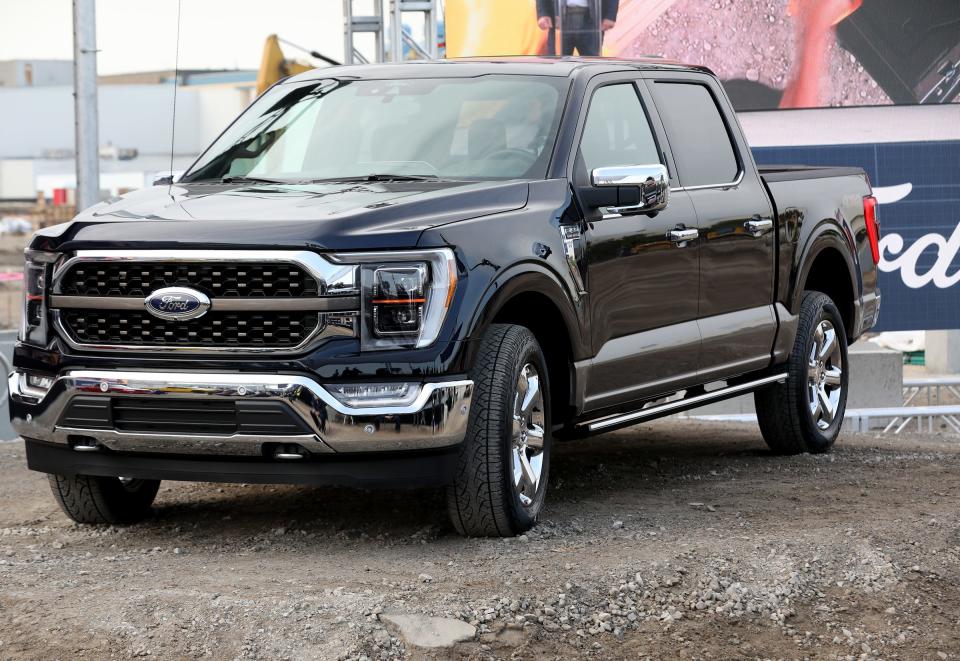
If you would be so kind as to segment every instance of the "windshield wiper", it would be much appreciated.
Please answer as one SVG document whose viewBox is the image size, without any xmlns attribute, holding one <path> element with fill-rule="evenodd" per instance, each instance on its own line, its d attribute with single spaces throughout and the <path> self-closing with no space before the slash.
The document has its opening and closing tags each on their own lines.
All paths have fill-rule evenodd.
<svg viewBox="0 0 960 661">
<path fill-rule="evenodd" d="M 438 176 L 430 174 L 418 175 L 388 174 L 390 173 L 377 173 L 373 174 L 351 177 L 340 177 L 317 179 L 311 180 L 311 183 L 330 182 L 377 182 L 430 181 L 440 180 Z"/>
<path fill-rule="evenodd" d="M 231 183 L 259 183 L 278 184 L 289 183 L 284 181 L 261 177 L 239 176 L 227 175 L 218 180 L 222 183 L 228 184 Z"/>
<path fill-rule="evenodd" d="M 398 181 L 416 181 L 435 180 L 440 178 L 436 175 L 413 175 L 391 174 L 370 174 L 363 177 L 364 180 L 373 182 Z"/>
</svg>

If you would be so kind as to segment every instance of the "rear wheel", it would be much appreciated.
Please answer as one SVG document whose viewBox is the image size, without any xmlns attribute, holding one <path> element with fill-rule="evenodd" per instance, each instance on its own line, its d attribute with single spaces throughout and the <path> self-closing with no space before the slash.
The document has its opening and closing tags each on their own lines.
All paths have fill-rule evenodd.
<svg viewBox="0 0 960 661">
<path fill-rule="evenodd" d="M 150 480 L 78 475 L 74 476 L 48 475 L 52 492 L 62 510 L 75 522 L 89 524 L 117 524 L 134 523 L 146 517 L 159 489 L 160 480 Z"/>
<path fill-rule="evenodd" d="M 771 449 L 782 454 L 819 453 L 828 451 L 838 436 L 844 415 L 848 390 L 847 341 L 843 324 L 838 309 L 827 295 L 817 292 L 806 292 L 803 299 L 795 344 L 787 364 L 788 378 L 784 383 L 769 386 L 754 393 L 759 425 L 763 436 Z"/>
<path fill-rule="evenodd" d="M 551 441 L 550 434 L 549 386 L 544 358 L 536 339 L 528 329 L 519 325 L 492 325 L 483 340 L 472 376 L 475 388 L 467 435 L 460 449 L 453 483 L 448 488 L 448 511 L 453 525 L 461 534 L 471 536 L 511 536 L 531 528 L 543 508 L 548 478 Z"/>
</svg>

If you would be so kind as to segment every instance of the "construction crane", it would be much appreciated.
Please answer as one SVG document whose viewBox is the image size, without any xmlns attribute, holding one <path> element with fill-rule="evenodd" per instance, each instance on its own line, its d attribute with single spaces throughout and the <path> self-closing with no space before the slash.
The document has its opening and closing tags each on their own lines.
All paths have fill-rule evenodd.
<svg viewBox="0 0 960 661">
<path fill-rule="evenodd" d="M 316 68 L 314 65 L 296 60 L 286 58 L 281 48 L 281 43 L 285 45 L 303 52 L 332 66 L 340 65 L 340 62 L 322 54 L 317 51 L 307 49 L 272 34 L 266 39 L 256 84 L 257 95 L 261 94 L 272 85 L 286 77 Z"/>
</svg>

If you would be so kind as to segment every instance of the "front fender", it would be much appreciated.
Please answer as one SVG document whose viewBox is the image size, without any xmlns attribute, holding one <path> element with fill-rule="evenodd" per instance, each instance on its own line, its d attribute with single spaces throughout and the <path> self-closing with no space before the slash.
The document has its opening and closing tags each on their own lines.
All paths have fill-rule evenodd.
<svg viewBox="0 0 960 661">
<path fill-rule="evenodd" d="M 471 321 L 467 335 L 471 341 L 479 341 L 483 336 L 497 315 L 511 299 L 522 293 L 538 293 L 550 300 L 561 315 L 575 361 L 589 356 L 589 347 L 585 344 L 580 316 L 571 301 L 570 294 L 566 286 L 555 273 L 539 264 L 528 262 L 515 265 L 501 273 L 489 284 Z"/>
<path fill-rule="evenodd" d="M 569 340 L 570 352 L 576 361 L 586 358 L 590 351 L 584 340 L 585 298 L 573 282 L 561 231 L 561 224 L 578 217 L 570 188 L 565 180 L 531 181 L 528 205 L 522 209 L 453 223 L 425 232 L 420 242 L 421 247 L 453 247 L 458 253 L 464 272 L 464 288 L 454 331 L 454 338 L 467 341 L 468 351 L 477 344 L 495 317 L 516 295 L 534 293 L 547 300 L 558 312 Z M 473 365 L 471 355 L 465 365 Z"/>
</svg>

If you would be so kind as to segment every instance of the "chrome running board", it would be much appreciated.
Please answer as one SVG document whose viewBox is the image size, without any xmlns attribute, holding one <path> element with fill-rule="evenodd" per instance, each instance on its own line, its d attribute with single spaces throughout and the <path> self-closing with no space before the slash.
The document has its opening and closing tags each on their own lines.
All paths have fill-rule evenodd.
<svg viewBox="0 0 960 661">
<path fill-rule="evenodd" d="M 627 426 L 646 420 L 667 415 L 678 412 L 704 404 L 729 398 L 733 396 L 751 391 L 768 384 L 786 381 L 788 375 L 784 373 L 722 388 L 698 395 L 653 406 L 629 413 L 619 414 L 583 423 L 579 427 L 592 434 Z"/>
</svg>

